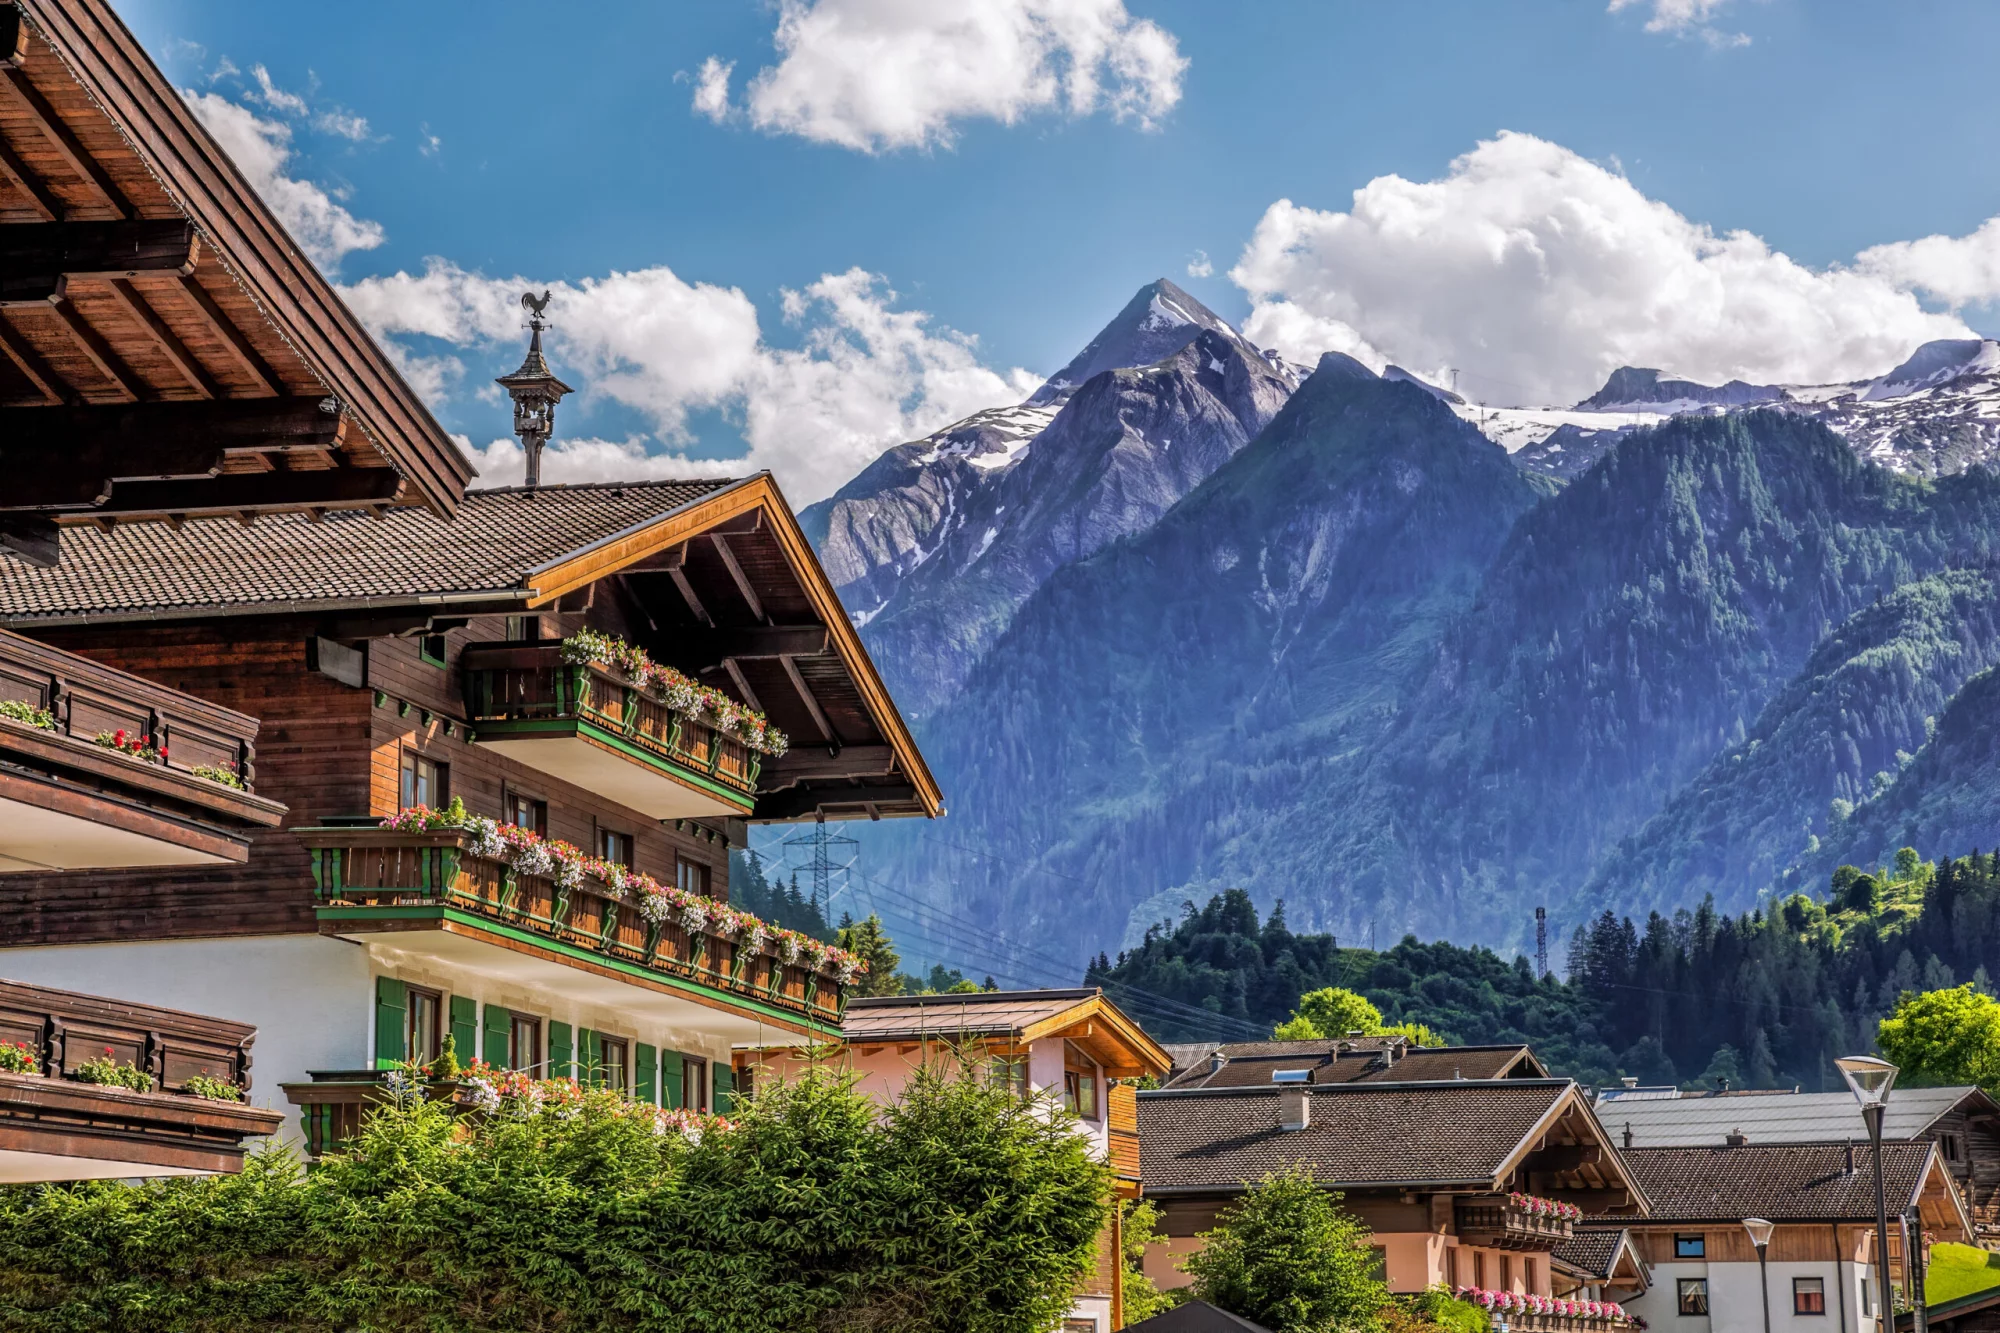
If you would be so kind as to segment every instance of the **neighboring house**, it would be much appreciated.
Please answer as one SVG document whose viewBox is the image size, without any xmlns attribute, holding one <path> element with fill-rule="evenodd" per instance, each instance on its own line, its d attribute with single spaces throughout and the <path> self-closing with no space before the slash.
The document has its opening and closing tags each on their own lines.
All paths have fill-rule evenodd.
<svg viewBox="0 0 2000 1333">
<path fill-rule="evenodd" d="M 225 1020 L 0 980 L 0 1044 L 28 1053 L 34 1068 L 0 1072 L 0 1184 L 233 1172 L 240 1169 L 247 1141 L 278 1130 L 282 1114 L 233 1101 L 195 1096 L 187 1085 L 197 1075 L 249 1089 L 253 1028 Z M 105 1059 L 151 1078 L 146 1090 L 82 1081 L 80 1066 Z"/>
<path fill-rule="evenodd" d="M 1175 1265 L 1200 1247 L 1199 1232 L 1212 1228 L 1219 1212 L 1266 1174 L 1304 1165 L 1372 1230 L 1390 1289 L 1409 1293 L 1440 1285 L 1550 1297 L 1583 1284 L 1555 1273 L 1554 1253 L 1573 1238 L 1577 1210 L 1638 1218 L 1649 1210 L 1648 1198 L 1597 1121 L 1583 1091 L 1569 1079 L 1531 1078 L 1311 1084 L 1301 1072 L 1262 1085 L 1140 1092 L 1137 1101 L 1146 1197 L 1161 1205 L 1166 1241 L 1147 1254 L 1146 1272 L 1164 1288 L 1189 1282 Z M 1509 1314 L 1515 1330 L 1556 1329 L 1553 1315 Z M 1577 1329 L 1609 1323 L 1572 1322 Z"/>
<path fill-rule="evenodd" d="M 433 1057 L 448 1033 L 462 1058 L 562 1075 L 575 1071 L 678 1105 L 725 1109 L 733 1093 L 735 1045 L 838 1037 L 845 978 L 816 945 L 799 953 L 727 912 L 727 854 L 754 821 L 936 814 L 940 795 L 780 493 L 765 474 L 742 480 L 516 488 L 468 492 L 451 520 L 425 510 L 267 517 L 254 526 L 208 523 L 72 531 L 60 568 L 35 570 L 0 556 L 0 622 L 264 720 L 257 788 L 292 807 L 288 830 L 254 835 L 247 864 L 0 877 L 0 907 L 10 922 L 2 967 L 16 976 L 156 1004 L 242 1015 L 260 1028 L 270 1087 L 292 1083 L 314 1149 L 350 1130 L 381 1066 Z M 780 758 L 636 685 L 620 667 L 566 655 L 560 641 L 585 629 L 641 645 L 655 660 L 765 712 L 796 744 Z M 443 807 L 456 796 L 472 813 L 517 828 L 530 850 L 485 846 L 476 831 L 402 831 L 378 826 L 409 807 Z M 591 864 L 571 882 L 548 859 L 564 843 Z"/>
<path fill-rule="evenodd" d="M 1265 1326 L 1248 1321 L 1201 1300 L 1189 1300 L 1160 1314 L 1126 1327 L 1133 1333 L 1269 1333 Z"/>
<path fill-rule="evenodd" d="M 449 516 L 473 473 L 467 460 L 199 120 L 181 89 L 163 75 L 105 0 L 20 0 L 0 6 L 0 80 L 7 88 L 0 131 L 0 447 L 0 549 L 42 566 L 58 562 L 67 534 L 95 525 L 213 520 L 240 523 L 271 512 L 364 510 L 415 504 Z"/>
<path fill-rule="evenodd" d="M 1737 1134 L 1750 1144 L 1866 1141 L 1867 1134 L 1854 1099 L 1849 1093 L 1755 1092 L 1682 1092 L 1672 1089 L 1627 1087 L 1601 1092 L 1597 1106 L 1599 1117 L 1621 1141 L 1642 1148 L 1718 1145 Z M 1882 1129 L 1886 1140 L 1935 1142 L 1945 1167 L 1963 1195 L 1983 1244 L 2000 1241 L 2000 1103 L 1976 1087 L 1898 1088 L 1889 1097 Z"/>
<path fill-rule="evenodd" d="M 1620 1229 L 1581 1230 L 1550 1252 L 1555 1296 L 1592 1301 L 1608 1301 L 1628 1306 L 1646 1293 L 1651 1285 L 1650 1266 L 1641 1258 L 1628 1230 Z"/>
<path fill-rule="evenodd" d="M 913 1075 L 927 1064 L 952 1070 L 970 1065 L 1023 1091 L 1047 1092 L 1074 1113 L 1094 1149 L 1112 1165 L 1120 1200 L 1141 1194 L 1139 1139 L 1133 1087 L 1126 1080 L 1161 1076 L 1170 1068 L 1168 1053 L 1095 987 L 1060 990 L 1002 991 L 852 999 L 847 1005 L 837 1066 L 854 1074 L 859 1090 L 887 1101 L 897 1097 Z M 1066 1333 L 1109 1333 L 1123 1326 L 1122 1228 L 1116 1218 L 1099 1245 L 1098 1263 L 1061 1328 Z M 773 1045 L 754 1056 L 762 1076 L 781 1078 L 798 1068 L 803 1056 L 797 1047 Z"/>
<path fill-rule="evenodd" d="M 1750 1144 L 1627 1150 L 1623 1157 L 1653 1206 L 1645 1219 L 1592 1217 L 1585 1233 L 1604 1227 L 1629 1232 L 1633 1246 L 1652 1269 L 1652 1288 L 1630 1304 L 1658 1333 L 1764 1333 L 1765 1310 L 1759 1260 L 1742 1221 L 1757 1217 L 1777 1224 L 1768 1248 L 1769 1317 L 1772 1333 L 1861 1333 L 1876 1316 L 1873 1162 L 1866 1143 Z M 1901 1232 L 1895 1218 L 1908 1208 L 1918 1209 L 1927 1241 L 1970 1239 L 1972 1223 L 1938 1146 L 1931 1142 L 1886 1143 L 1883 1161 L 1894 1281 L 1903 1284 Z"/>
<path fill-rule="evenodd" d="M 1548 1071 L 1524 1044 L 1427 1048 L 1410 1046 L 1402 1036 L 1356 1037 L 1307 1041 L 1264 1041 L 1170 1048 L 1177 1065 L 1165 1087 L 1180 1089 L 1267 1085 L 1281 1072 L 1305 1072 L 1305 1081 L 1314 1085 L 1356 1082 L 1405 1082 L 1462 1079 L 1548 1078 Z"/>
</svg>

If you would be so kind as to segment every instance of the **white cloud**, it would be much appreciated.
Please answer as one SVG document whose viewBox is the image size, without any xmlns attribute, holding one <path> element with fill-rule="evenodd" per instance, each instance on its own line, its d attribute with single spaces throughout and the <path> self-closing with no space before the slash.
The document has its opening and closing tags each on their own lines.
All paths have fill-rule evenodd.
<svg viewBox="0 0 2000 1333">
<path fill-rule="evenodd" d="M 824 276 L 802 290 L 784 292 L 785 318 L 801 328 L 798 347 L 776 347 L 764 339 L 755 305 L 738 289 L 685 281 L 665 266 L 612 274 L 574 284 L 491 278 L 434 258 L 421 273 L 363 279 L 344 290 L 351 307 L 377 334 L 390 339 L 415 335 L 483 351 L 496 363 L 517 354 L 524 341 L 518 294 L 546 285 L 556 293 L 546 344 L 560 374 L 644 414 L 667 451 L 649 453 L 645 442 L 559 439 L 545 459 L 548 480 L 732 473 L 770 467 L 797 504 L 828 494 L 890 445 L 918 437 L 981 408 L 1021 400 L 1040 382 L 1023 370 L 999 374 L 980 363 L 973 339 L 933 325 L 924 312 L 894 309 L 897 297 L 879 277 L 858 269 Z M 741 457 L 720 460 L 688 458 L 690 413 L 718 409 L 737 425 L 747 446 Z M 472 452 L 484 475 L 518 475 L 518 458 L 503 440 Z M 430 357 L 412 374 L 450 378 L 452 358 Z"/>
<path fill-rule="evenodd" d="M 694 112 L 719 123 L 727 117 L 729 109 L 729 85 L 734 66 L 734 62 L 724 62 L 713 55 L 705 59 L 696 76 L 692 104 Z"/>
<path fill-rule="evenodd" d="M 370 135 L 370 127 L 366 117 L 337 108 L 317 112 L 312 119 L 313 126 L 320 131 L 358 142 L 368 139 Z"/>
<path fill-rule="evenodd" d="M 420 155 L 428 157 L 434 156 L 441 151 L 441 137 L 430 131 L 428 123 L 422 123 L 420 127 L 420 136 L 419 149 Z"/>
<path fill-rule="evenodd" d="M 1748 46 L 1751 41 L 1747 34 L 1724 32 L 1709 22 L 1730 4 L 1732 0 L 1609 0 L 1608 11 L 1614 13 L 1632 7 L 1650 7 L 1651 14 L 1644 26 L 1646 32 L 1684 37 L 1697 37 L 1714 47 L 1722 48 Z"/>
<path fill-rule="evenodd" d="M 950 144 L 958 121 L 978 117 L 1012 125 L 1028 114 L 1059 109 L 1074 117 L 1103 111 L 1151 129 L 1180 99 L 1185 60 L 1172 33 L 1128 13 L 1121 0 L 780 0 L 775 42 L 780 62 L 754 76 L 746 93 L 749 117 L 758 128 L 869 152 Z M 696 110 L 713 115 L 704 105 L 713 58 L 696 92 Z"/>
<path fill-rule="evenodd" d="M 280 112 L 297 116 L 305 116 L 309 108 L 303 97 L 277 87 L 274 83 L 265 66 L 260 63 L 253 66 L 251 72 L 261 91 L 249 94 L 272 109 Z"/>
<path fill-rule="evenodd" d="M 1186 266 L 1186 274 L 1192 278 L 1205 278 L 1211 276 L 1213 272 L 1213 263 L 1205 250 L 1197 250 Z"/>
<path fill-rule="evenodd" d="M 356 218 L 324 188 L 284 173 L 291 156 L 291 128 L 282 122 L 263 119 L 219 94 L 182 90 L 192 109 L 263 199 L 281 219 L 305 253 L 324 269 L 333 270 L 349 252 L 376 248 L 386 239 L 382 226 L 374 221 Z"/>
<path fill-rule="evenodd" d="M 1924 340 L 1970 335 L 1962 320 L 1923 309 L 1910 289 L 1919 286 L 1969 299 L 1996 286 L 2000 233 L 1993 225 L 1957 242 L 1938 238 L 1866 252 L 1852 267 L 1806 268 L 1744 230 L 1719 234 L 1644 195 L 1627 180 L 1552 142 L 1504 132 L 1453 162 L 1444 178 L 1421 183 L 1383 175 L 1355 192 L 1350 212 L 1320 211 L 1281 199 L 1265 212 L 1231 276 L 1253 299 L 1246 333 L 1301 360 L 1330 349 L 1439 374 L 1449 365 L 1463 368 L 1483 395 L 1494 402 L 1566 402 L 1589 394 L 1620 364 L 1654 367 L 1702 380 L 1838 381 L 1882 373 Z"/>
</svg>

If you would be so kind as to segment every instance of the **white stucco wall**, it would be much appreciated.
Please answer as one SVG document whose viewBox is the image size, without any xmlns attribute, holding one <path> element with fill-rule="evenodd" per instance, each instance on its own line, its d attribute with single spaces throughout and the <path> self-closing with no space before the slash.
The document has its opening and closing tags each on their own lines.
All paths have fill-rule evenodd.
<svg viewBox="0 0 2000 1333">
<path fill-rule="evenodd" d="M 1655 1264 L 1648 1294 L 1628 1304 L 1628 1310 L 1647 1319 L 1653 1333 L 1764 1333 L 1763 1294 L 1757 1262 L 1681 1261 Z M 1855 1265 L 1830 1260 L 1769 1263 L 1770 1333 L 1868 1333 L 1859 1307 L 1861 1278 L 1867 1275 Z M 1708 1278 L 1710 1315 L 1706 1318 L 1679 1315 L 1677 1302 L 1678 1278 Z M 1793 1278 L 1818 1277 L 1825 1281 L 1825 1315 L 1794 1315 Z"/>
</svg>

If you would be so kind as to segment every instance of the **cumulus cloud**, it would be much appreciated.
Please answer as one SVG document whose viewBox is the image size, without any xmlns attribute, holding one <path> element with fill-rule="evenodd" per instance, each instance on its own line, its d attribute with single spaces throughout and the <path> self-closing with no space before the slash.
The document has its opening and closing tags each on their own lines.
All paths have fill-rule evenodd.
<svg viewBox="0 0 2000 1333">
<path fill-rule="evenodd" d="M 747 92 L 748 118 L 759 128 L 868 152 L 950 144 L 958 122 L 979 117 L 1011 125 L 1030 114 L 1058 110 L 1077 117 L 1101 111 L 1149 129 L 1179 101 L 1186 61 L 1171 32 L 1129 13 L 1117 0 L 780 0 L 775 42 L 780 60 L 751 79 Z M 726 103 L 727 68 L 710 58 L 696 87 L 695 110 L 710 115 Z"/>
<path fill-rule="evenodd" d="M 724 62 L 713 55 L 704 61 L 696 75 L 692 104 L 694 112 L 719 123 L 727 117 L 729 109 L 729 86 L 734 66 L 733 62 Z"/>
<path fill-rule="evenodd" d="M 1709 21 L 1728 6 L 1731 0 L 1609 0 L 1608 11 L 1614 13 L 1633 7 L 1647 7 L 1652 12 L 1644 25 L 1646 32 L 1684 37 L 1696 37 L 1715 47 L 1737 47 L 1750 45 L 1748 34 L 1724 32 Z"/>
<path fill-rule="evenodd" d="M 317 112 L 312 119 L 313 127 L 323 132 L 357 142 L 364 141 L 370 137 L 370 127 L 366 117 L 338 108 Z"/>
<path fill-rule="evenodd" d="M 755 305 L 738 289 L 686 281 L 664 266 L 611 274 L 574 284 L 491 278 L 433 258 L 423 272 L 365 279 L 345 289 L 350 305 L 375 332 L 387 338 L 422 337 L 498 357 L 522 342 L 519 292 L 546 285 L 556 294 L 547 344 L 563 375 L 642 413 L 666 451 L 650 451 L 646 440 L 560 439 L 545 457 L 544 476 L 553 480 L 705 475 L 771 468 L 796 503 L 806 503 L 835 489 L 889 445 L 920 436 L 981 408 L 1022 399 L 1040 382 L 1023 370 L 1000 374 L 980 363 L 974 339 L 934 325 L 922 311 L 899 310 L 883 278 L 857 269 L 826 275 L 801 290 L 784 292 L 784 319 L 798 328 L 797 346 L 778 346 L 765 339 Z M 741 456 L 723 460 L 689 458 L 691 413 L 718 410 L 739 427 L 747 448 Z M 468 451 L 487 478 L 519 475 L 518 449 L 503 439 Z M 431 356 L 419 372 L 447 381 L 459 372 Z"/>
<path fill-rule="evenodd" d="M 1186 266 L 1186 274 L 1192 278 L 1205 278 L 1211 276 L 1213 272 L 1213 264 L 1205 250 L 1197 250 Z"/>
<path fill-rule="evenodd" d="M 1256 341 L 1303 360 L 1328 349 L 1441 374 L 1448 365 L 1464 368 L 1475 392 L 1494 402 L 1557 402 L 1584 397 L 1620 364 L 1655 367 L 1698 379 L 1828 382 L 1880 374 L 1928 339 L 1970 336 L 1961 319 L 1923 309 L 1912 287 L 1971 301 L 2000 284 L 2000 230 L 1991 224 L 1963 240 L 1937 238 L 1871 250 L 1849 266 L 1808 269 L 1744 230 L 1719 234 L 1639 192 L 1628 180 L 1552 142 L 1505 132 L 1452 162 L 1444 178 L 1420 183 L 1384 175 L 1355 191 L 1349 212 L 1321 211 L 1283 199 L 1269 206 L 1230 276 L 1254 302 L 1245 330 Z"/>
<path fill-rule="evenodd" d="M 260 63 L 253 66 L 252 75 L 258 86 L 259 91 L 251 93 L 252 97 L 274 110 L 299 117 L 307 114 L 309 108 L 303 97 L 276 86 L 266 67 Z"/>
<path fill-rule="evenodd" d="M 316 184 L 289 176 L 285 170 L 292 155 L 290 127 L 281 121 L 267 120 L 217 93 L 182 90 L 193 111 L 264 200 L 281 219 L 305 253 L 324 269 L 333 270 L 349 252 L 376 248 L 386 237 L 380 223 L 355 217 L 329 191 Z"/>
</svg>

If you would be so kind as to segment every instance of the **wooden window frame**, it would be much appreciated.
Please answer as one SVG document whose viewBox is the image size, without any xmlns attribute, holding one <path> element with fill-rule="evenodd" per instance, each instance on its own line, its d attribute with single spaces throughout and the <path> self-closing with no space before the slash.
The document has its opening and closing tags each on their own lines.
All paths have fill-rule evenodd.
<svg viewBox="0 0 2000 1333">
<path fill-rule="evenodd" d="M 1678 1317 L 1712 1317 L 1709 1296 L 1708 1279 L 1704 1277 L 1685 1277 L 1676 1279 L 1676 1312 Z M 1690 1303 L 1699 1304 L 1699 1309 L 1690 1309 Z"/>
<path fill-rule="evenodd" d="M 447 1002 L 445 993 L 435 988 L 405 983 L 404 1059 L 427 1064 L 437 1059 L 441 1052 L 443 1037 L 448 1028 Z M 418 1050 L 417 1002 L 420 998 L 429 1001 L 433 1007 L 432 1039 L 425 1050 Z"/>
<path fill-rule="evenodd" d="M 522 614 L 504 616 L 503 633 L 507 642 L 542 642 L 541 625 L 543 616 Z"/>
<path fill-rule="evenodd" d="M 509 1034 L 509 1063 L 512 1068 L 526 1072 L 533 1076 L 540 1076 L 546 1073 L 543 1067 L 547 1058 L 547 1023 L 541 1016 L 522 1012 L 509 1010 L 510 1021 Z M 520 1035 L 524 1025 L 532 1026 L 534 1034 L 534 1048 L 531 1059 L 525 1064 L 520 1063 Z"/>
<path fill-rule="evenodd" d="M 683 1098 L 686 1109 L 698 1113 L 707 1113 L 711 1098 L 711 1061 L 706 1057 L 688 1054 L 681 1052 Z"/>
<path fill-rule="evenodd" d="M 418 655 L 421 661 L 440 669 L 446 669 L 448 665 L 448 654 L 449 648 L 447 636 L 441 633 L 425 633 L 417 636 Z M 437 650 L 434 654 L 432 650 L 435 643 Z"/>
<path fill-rule="evenodd" d="M 1691 1234 L 1677 1234 L 1673 1237 L 1674 1259 L 1679 1260 L 1691 1259 L 1702 1260 L 1706 1258 L 1705 1249 L 1705 1232 Z"/>
<path fill-rule="evenodd" d="M 595 845 L 593 854 L 601 859 L 621 864 L 628 870 L 636 869 L 637 838 L 635 833 L 624 828 L 594 821 L 595 833 Z M 622 839 L 624 843 L 624 858 L 621 862 L 606 854 L 606 840 L 607 836 Z"/>
<path fill-rule="evenodd" d="M 542 837 L 547 838 L 548 812 L 549 802 L 519 789 L 508 783 L 502 783 L 502 822 L 524 827 Z M 526 805 L 529 809 L 531 824 L 523 826 L 513 817 L 517 813 L 514 807 L 517 803 Z"/>
<path fill-rule="evenodd" d="M 626 1037 L 597 1033 L 597 1065 L 592 1072 L 594 1080 L 600 1085 L 629 1095 L 633 1091 L 630 1064 L 632 1040 Z M 615 1068 L 618 1076 L 615 1081 L 606 1076 Z M 615 1047 L 616 1059 L 611 1058 Z"/>
<path fill-rule="evenodd" d="M 1080 1119 L 1094 1124 L 1102 1121 L 1106 1099 L 1103 1086 L 1104 1080 L 1101 1066 L 1073 1043 L 1064 1039 L 1064 1074 L 1063 1093 L 1065 1106 Z M 1084 1110 L 1083 1087 L 1086 1079 L 1089 1087 L 1089 1110 Z"/>
<path fill-rule="evenodd" d="M 1824 1317 L 1826 1313 L 1826 1278 L 1819 1276 L 1796 1276 L 1792 1279 L 1793 1297 L 1793 1316 Z M 1807 1308 L 1807 1298 L 1817 1303 L 1817 1308 Z M 1810 1289 L 1802 1284 L 1813 1284 L 1815 1289 Z"/>
<path fill-rule="evenodd" d="M 398 777 L 398 811 L 408 809 L 419 803 L 433 809 L 441 809 L 449 805 L 450 797 L 450 762 L 433 758 L 414 746 L 406 744 L 399 748 Z M 420 772 L 419 765 L 427 765 L 431 773 L 431 786 L 435 789 L 428 800 L 414 800 L 415 777 Z"/>
<path fill-rule="evenodd" d="M 675 883 L 678 888 L 712 898 L 713 868 L 709 863 L 676 850 L 675 857 Z M 683 867 L 698 871 L 699 885 L 690 885 L 684 881 Z"/>
</svg>

